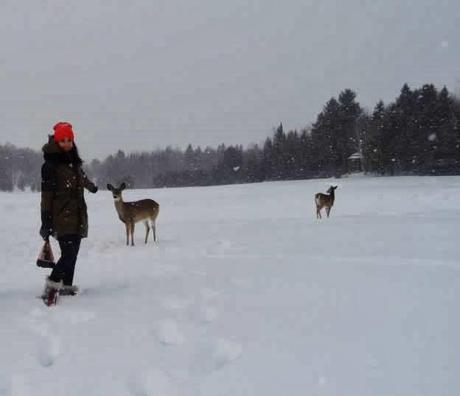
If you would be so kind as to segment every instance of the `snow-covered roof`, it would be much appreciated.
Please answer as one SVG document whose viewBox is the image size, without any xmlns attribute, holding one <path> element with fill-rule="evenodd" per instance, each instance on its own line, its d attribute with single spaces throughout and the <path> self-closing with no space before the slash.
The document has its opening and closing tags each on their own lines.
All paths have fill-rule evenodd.
<svg viewBox="0 0 460 396">
<path fill-rule="evenodd" d="M 351 158 L 351 160 L 362 159 L 362 154 L 360 152 L 356 152 L 354 153 L 348 157 L 349 161 Z"/>
</svg>

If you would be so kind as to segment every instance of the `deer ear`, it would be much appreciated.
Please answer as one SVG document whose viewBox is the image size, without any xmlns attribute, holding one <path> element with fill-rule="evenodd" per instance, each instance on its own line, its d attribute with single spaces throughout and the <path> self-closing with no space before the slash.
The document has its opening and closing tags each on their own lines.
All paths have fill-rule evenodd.
<svg viewBox="0 0 460 396">
<path fill-rule="evenodd" d="M 107 188 L 110 192 L 111 191 L 113 190 L 113 186 L 111 184 L 107 184 Z"/>
<path fill-rule="evenodd" d="M 126 189 L 126 184 L 124 182 L 120 185 L 120 189 L 122 190 Z"/>
<path fill-rule="evenodd" d="M 336 186 L 332 188 L 335 189 L 333 190 L 337 189 L 338 186 Z"/>
</svg>

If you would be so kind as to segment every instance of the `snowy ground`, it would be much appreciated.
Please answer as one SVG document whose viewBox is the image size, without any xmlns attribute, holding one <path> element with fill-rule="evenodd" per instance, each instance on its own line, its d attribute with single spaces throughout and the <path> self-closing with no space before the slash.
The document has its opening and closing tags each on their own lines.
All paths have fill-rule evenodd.
<svg viewBox="0 0 460 396">
<path fill-rule="evenodd" d="M 90 218 L 90 238 L 83 242 L 75 276 L 83 294 L 76 297 L 62 297 L 57 307 L 47 308 L 35 296 L 40 293 L 47 270 L 34 267 L 41 241 L 37 235 L 39 216 L 39 195 L 30 193 L 0 194 L 0 396 L 100 396 L 168 396 L 172 395 L 229 396 L 249 395 L 272 396 L 366 396 L 451 396 L 460 394 L 460 177 L 355 178 L 338 180 L 337 200 L 330 219 L 316 220 L 313 207 L 313 193 L 327 189 L 329 180 L 285 182 L 217 187 L 126 191 L 125 200 L 152 197 L 162 205 L 158 223 L 159 243 L 143 245 L 144 227 L 139 224 L 136 231 L 137 247 L 124 246 L 124 229 L 116 215 L 109 191 L 87 196 Z"/>
</svg>

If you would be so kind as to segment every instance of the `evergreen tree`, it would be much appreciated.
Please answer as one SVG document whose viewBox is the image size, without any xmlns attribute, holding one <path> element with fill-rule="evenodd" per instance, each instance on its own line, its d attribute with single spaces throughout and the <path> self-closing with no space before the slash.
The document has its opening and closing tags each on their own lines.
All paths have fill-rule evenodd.
<svg viewBox="0 0 460 396">
<path fill-rule="evenodd" d="M 286 139 L 282 123 L 281 122 L 279 126 L 276 130 L 273 137 L 272 158 L 272 169 L 273 175 L 271 176 L 275 179 L 282 179 L 285 177 L 286 171 L 287 156 L 285 151 Z"/>
<path fill-rule="evenodd" d="M 358 125 L 358 120 L 362 114 L 362 110 L 359 104 L 356 100 L 356 93 L 350 89 L 346 89 L 340 93 L 338 98 L 339 106 L 338 124 L 335 130 L 336 161 L 335 166 L 341 175 L 342 174 L 347 172 L 347 159 L 352 154 L 360 151 L 359 136 L 357 127 Z"/>
<path fill-rule="evenodd" d="M 312 162 L 318 176 L 325 177 L 329 177 L 336 174 L 336 167 L 340 162 L 340 153 L 339 155 L 336 136 L 339 134 L 338 130 L 340 127 L 340 120 L 339 116 L 340 110 L 340 106 L 338 102 L 335 98 L 331 98 L 325 106 L 322 112 L 318 115 L 317 119 L 312 128 L 312 137 L 313 155 Z"/>
<path fill-rule="evenodd" d="M 384 138 L 386 110 L 383 101 L 380 100 L 377 104 L 369 121 L 363 140 L 363 156 L 364 168 L 366 172 L 377 173 L 384 174 L 384 161 L 383 142 Z"/>
<path fill-rule="evenodd" d="M 268 180 L 272 180 L 274 176 L 274 171 L 273 148 L 273 144 L 271 138 L 267 138 L 264 144 L 262 161 L 263 161 L 262 167 L 264 175 L 264 179 Z"/>
</svg>

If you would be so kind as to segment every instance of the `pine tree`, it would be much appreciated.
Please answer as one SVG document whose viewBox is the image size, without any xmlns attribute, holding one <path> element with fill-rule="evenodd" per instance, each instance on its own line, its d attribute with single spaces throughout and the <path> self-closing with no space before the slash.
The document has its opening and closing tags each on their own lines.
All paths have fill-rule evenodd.
<svg viewBox="0 0 460 396">
<path fill-rule="evenodd" d="M 359 138 L 357 126 L 357 123 L 362 114 L 362 110 L 358 102 L 356 102 L 356 93 L 350 89 L 346 89 L 339 94 L 339 124 L 336 129 L 336 135 L 337 157 L 336 169 L 341 173 L 345 173 L 347 170 L 347 160 L 350 155 L 360 150 Z"/>
<path fill-rule="evenodd" d="M 273 175 L 274 179 L 283 179 L 286 174 L 286 169 L 287 157 L 285 149 L 286 143 L 286 135 L 285 135 L 282 123 L 281 122 L 274 134 L 273 139 L 272 157 Z"/>
<path fill-rule="evenodd" d="M 273 152 L 273 144 L 271 138 L 266 138 L 263 149 L 262 165 L 262 169 L 264 174 L 264 179 L 267 180 L 272 180 L 274 176 L 274 172 L 273 167 L 274 169 Z"/>
<path fill-rule="evenodd" d="M 340 162 L 340 156 L 336 138 L 339 133 L 340 123 L 339 112 L 340 106 L 338 102 L 335 98 L 331 98 L 326 104 L 322 111 L 318 116 L 316 121 L 313 125 L 312 130 L 312 137 L 313 155 L 312 162 L 318 176 L 328 177 L 336 174 L 336 167 Z"/>
<path fill-rule="evenodd" d="M 457 168 L 457 162 L 456 158 L 458 150 L 458 121 L 455 112 L 454 103 L 446 87 L 442 87 L 444 88 L 439 92 L 436 112 L 438 125 L 436 137 L 432 139 L 433 161 L 433 169 L 435 173 L 447 174 L 455 172 Z"/>
<path fill-rule="evenodd" d="M 363 139 L 363 158 L 365 171 L 367 172 L 383 174 L 385 172 L 384 161 L 383 143 L 385 126 L 386 109 L 384 103 L 380 100 L 377 104 L 369 121 L 367 129 Z"/>
</svg>

